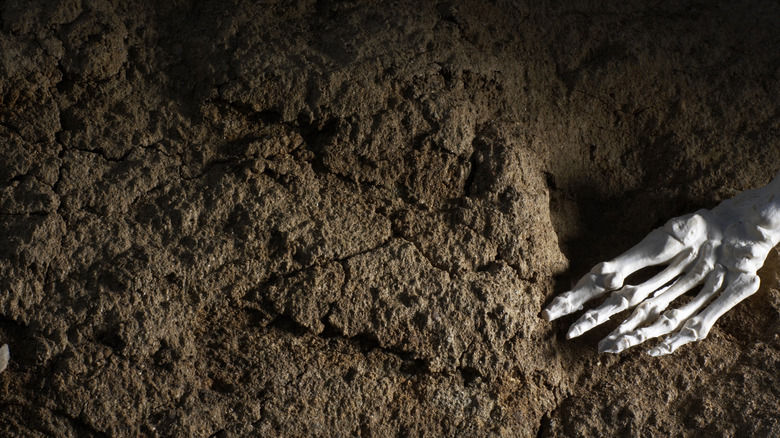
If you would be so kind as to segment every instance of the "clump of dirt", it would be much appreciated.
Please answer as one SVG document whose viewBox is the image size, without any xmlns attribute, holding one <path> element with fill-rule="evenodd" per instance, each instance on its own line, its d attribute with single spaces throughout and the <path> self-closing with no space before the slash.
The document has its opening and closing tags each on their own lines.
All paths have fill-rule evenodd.
<svg viewBox="0 0 780 438">
<path fill-rule="evenodd" d="M 780 435 L 780 382 L 775 378 L 780 360 L 780 258 L 774 253 L 761 272 L 762 290 L 723 318 L 707 339 L 664 358 L 650 358 L 637 349 L 613 356 L 596 354 L 596 343 L 613 325 L 569 342 L 564 335 L 570 319 L 548 323 L 538 317 L 542 307 L 597 262 L 616 256 L 664 221 L 769 182 L 780 162 L 778 4 L 768 1 L 736 6 L 729 2 L 627 2 L 606 7 L 586 2 L 387 2 L 379 6 L 366 1 L 164 2 L 158 5 L 89 0 L 7 1 L 0 4 L 0 330 L 0 342 L 10 344 L 11 361 L 0 377 L 0 427 L 10 436 L 455 436 Z"/>
</svg>

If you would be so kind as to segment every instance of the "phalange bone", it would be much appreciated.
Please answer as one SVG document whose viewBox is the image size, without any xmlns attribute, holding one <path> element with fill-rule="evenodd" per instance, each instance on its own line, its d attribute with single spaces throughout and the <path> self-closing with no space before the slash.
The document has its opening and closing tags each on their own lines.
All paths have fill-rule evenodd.
<svg viewBox="0 0 780 438">
<path fill-rule="evenodd" d="M 684 306 L 678 309 L 673 309 L 665 311 L 654 323 L 646 327 L 637 329 L 632 332 L 620 333 L 613 337 L 611 335 L 599 344 L 600 351 L 616 353 L 624 349 L 639 343 L 625 343 L 625 348 L 621 349 L 616 348 L 621 336 L 625 336 L 629 339 L 639 339 L 646 340 L 666 335 L 680 328 L 682 324 L 708 302 L 710 298 L 714 296 L 721 287 L 723 280 L 723 275 L 722 268 L 717 268 L 718 270 L 710 273 L 702 289 L 693 300 Z"/>
<path fill-rule="evenodd" d="M 674 317 L 677 322 L 677 326 L 672 330 L 676 329 L 686 320 L 692 316 L 707 304 L 712 297 L 714 297 L 721 288 L 724 282 L 725 274 L 722 266 L 716 266 L 714 270 L 709 274 L 703 287 L 694 299 L 680 308 L 675 310 Z"/>
<path fill-rule="evenodd" d="M 739 274 L 736 279 L 732 280 L 723 292 L 710 305 L 697 315 L 702 321 L 702 326 L 705 329 L 703 335 L 706 336 L 712 326 L 717 319 L 740 302 L 749 296 L 753 295 L 758 289 L 760 284 L 760 280 L 758 276 L 754 274 Z"/>
<path fill-rule="evenodd" d="M 613 293 L 602 305 L 595 309 L 589 311 L 584 314 L 571 326 L 567 336 L 568 339 L 572 339 L 609 320 L 611 316 L 624 310 L 629 308 L 629 299 L 622 294 L 628 290 L 634 290 L 635 286 L 627 286 L 622 289 Z"/>
<path fill-rule="evenodd" d="M 674 349 L 665 341 L 665 342 L 647 351 L 647 354 L 654 357 L 666 355 L 673 353 Z"/>
<path fill-rule="evenodd" d="M 603 339 L 598 346 L 600 352 L 618 353 L 636 345 L 643 343 L 646 339 L 644 335 L 641 331 L 625 334 L 618 337 L 613 340 L 608 338 Z"/>
<path fill-rule="evenodd" d="M 619 273 L 598 272 L 603 270 L 607 263 L 602 263 L 593 268 L 591 272 L 582 278 L 572 290 L 564 293 L 555 298 L 542 313 L 542 317 L 550 321 L 582 309 L 584 303 L 594 298 L 601 297 L 608 289 L 604 285 L 622 284 L 622 277 Z"/>
<path fill-rule="evenodd" d="M 598 264 L 576 284 L 574 288 L 555 298 L 541 314 L 544 319 L 551 321 L 582 309 L 584 303 L 599 297 L 612 290 L 620 288 L 626 276 L 646 267 L 666 263 L 678 256 L 684 249 L 679 241 L 663 229 L 657 229 L 652 232 L 639 243 L 620 256 L 611 261 Z"/>
<path fill-rule="evenodd" d="M 598 347 L 600 352 L 609 352 L 616 353 L 636 344 L 644 341 L 644 339 L 630 343 L 626 340 L 626 336 L 635 336 L 635 329 L 646 321 L 657 316 L 663 309 L 655 303 L 650 301 L 646 301 L 638 306 L 632 314 L 630 318 L 623 322 L 620 326 L 604 339 L 600 341 Z M 663 288 L 656 292 L 656 296 L 678 284 L 681 280 L 677 280 L 671 285 Z"/>
<path fill-rule="evenodd" d="M 704 276 L 699 272 L 692 272 L 677 281 L 665 290 L 657 294 L 652 298 L 640 304 L 630 318 L 623 323 L 613 332 L 599 343 L 599 352 L 618 353 L 630 347 L 644 342 L 649 339 L 668 334 L 679 327 L 680 316 L 684 314 L 678 309 L 671 310 L 661 314 L 673 300 L 702 282 Z M 657 318 L 653 324 L 647 327 L 638 327 L 653 318 Z M 708 291 L 706 296 L 712 296 L 716 290 Z"/>
<path fill-rule="evenodd" d="M 698 315 L 686 321 L 681 330 L 677 333 L 669 337 L 660 344 L 648 351 L 648 354 L 652 356 L 657 356 L 671 354 L 681 346 L 694 341 L 700 340 L 705 338 L 707 333 L 702 333 L 702 320 Z"/>
<path fill-rule="evenodd" d="M 668 316 L 660 315 L 668 306 L 674 300 L 703 281 L 704 273 L 694 268 L 690 273 L 674 282 L 671 286 L 656 293 L 654 297 L 640 304 L 630 318 L 623 323 L 612 333 L 599 343 L 599 351 L 604 352 L 610 352 L 617 353 L 628 347 L 636 345 L 648 339 L 669 333 L 678 326 L 668 327 L 672 320 L 670 316 L 681 313 L 677 310 L 671 312 Z M 705 264 L 708 258 L 707 253 L 703 252 L 699 256 L 698 265 Z M 636 328 L 653 318 L 657 318 L 656 322 L 649 327 Z M 620 342 L 626 347 L 616 348 Z M 659 333 L 658 332 L 666 329 L 669 331 Z M 624 338 L 629 341 L 620 341 Z"/>
<path fill-rule="evenodd" d="M 574 338 L 607 321 L 614 315 L 623 311 L 641 302 L 650 294 L 679 275 L 685 266 L 693 257 L 693 253 L 687 251 L 680 254 L 662 271 L 644 283 L 638 286 L 628 285 L 615 292 L 600 306 L 593 310 L 587 312 L 571 326 L 567 338 Z"/>
<path fill-rule="evenodd" d="M 550 303 L 546 309 L 542 311 L 542 316 L 545 320 L 550 321 L 554 320 L 560 317 L 582 309 L 583 305 L 575 306 L 571 301 L 572 292 L 567 292 L 557 297 Z"/>
<path fill-rule="evenodd" d="M 640 325 L 649 319 L 657 316 L 663 309 L 658 307 L 657 305 L 652 305 L 649 301 L 641 304 L 636 308 L 630 317 L 602 341 L 603 345 L 607 345 L 611 342 L 613 342 L 622 336 L 635 330 Z M 662 288 L 662 290 L 667 290 L 679 281 L 678 279 L 672 286 Z"/>
<path fill-rule="evenodd" d="M 735 305 L 756 292 L 761 282 L 756 275 L 740 274 L 706 309 L 697 315 L 687 320 L 680 331 L 668 338 L 658 346 L 652 349 L 648 353 L 654 356 L 669 354 L 673 352 L 679 347 L 688 343 L 704 339 L 708 334 L 714 324 L 718 319 Z"/>
<path fill-rule="evenodd" d="M 709 241 L 703 244 L 698 252 L 696 259 L 692 268 L 688 271 L 692 278 L 696 279 L 695 284 L 697 284 L 710 272 L 714 269 L 716 256 L 715 251 L 715 246 L 713 242 Z"/>
</svg>

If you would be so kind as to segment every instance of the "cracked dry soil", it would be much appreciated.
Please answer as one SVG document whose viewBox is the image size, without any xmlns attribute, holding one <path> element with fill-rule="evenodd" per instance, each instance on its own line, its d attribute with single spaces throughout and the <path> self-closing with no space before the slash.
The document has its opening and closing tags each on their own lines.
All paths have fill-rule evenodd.
<svg viewBox="0 0 780 438">
<path fill-rule="evenodd" d="M 596 354 L 596 344 L 615 324 L 571 342 L 563 337 L 571 318 L 549 324 L 538 317 L 542 306 L 598 262 L 618 255 L 666 220 L 768 182 L 780 164 L 780 4 L 768 0 L 739 5 L 725 1 L 555 2 L 179 1 L 175 2 L 29 1 L 0 1 L 0 341 L 11 346 L 11 365 L 0 376 L 0 428 L 6 436 L 98 437 L 103 436 L 780 436 L 780 258 L 774 253 L 761 273 L 762 290 L 726 315 L 706 340 L 663 358 L 646 357 L 641 347 L 616 356 Z"/>
</svg>

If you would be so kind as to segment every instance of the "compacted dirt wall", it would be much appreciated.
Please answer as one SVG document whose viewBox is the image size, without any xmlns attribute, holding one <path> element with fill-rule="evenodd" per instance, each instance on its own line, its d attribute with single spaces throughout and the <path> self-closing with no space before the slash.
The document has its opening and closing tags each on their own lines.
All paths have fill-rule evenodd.
<svg viewBox="0 0 780 438">
<path fill-rule="evenodd" d="M 720 320 L 707 339 L 666 357 L 650 358 L 640 347 L 618 355 L 598 355 L 595 346 L 615 323 L 572 341 L 564 340 L 570 317 L 549 324 L 538 316 L 544 304 L 568 288 L 595 263 L 616 256 L 673 216 L 711 207 L 745 189 L 764 185 L 780 168 L 780 5 L 776 2 L 646 1 L 635 2 L 391 1 L 211 1 L 133 2 L 0 0 L 0 343 L 10 344 L 11 363 L 0 376 L 0 428 L 5 436 L 508 436 L 776 436 L 780 434 L 780 262 L 774 251 L 761 272 L 762 289 Z"/>
</svg>

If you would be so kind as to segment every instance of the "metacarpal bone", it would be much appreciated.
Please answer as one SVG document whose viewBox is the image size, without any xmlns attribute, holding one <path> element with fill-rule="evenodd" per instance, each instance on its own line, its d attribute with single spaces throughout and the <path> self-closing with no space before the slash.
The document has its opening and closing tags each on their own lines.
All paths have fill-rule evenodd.
<svg viewBox="0 0 780 438">
<path fill-rule="evenodd" d="M 616 353 L 652 338 L 664 336 L 679 330 L 649 352 L 653 355 L 668 354 L 684 344 L 705 338 L 716 320 L 735 305 L 757 291 L 759 282 L 756 272 L 763 264 L 769 252 L 780 240 L 780 174 L 771 183 L 764 187 L 747 191 L 723 202 L 711 210 L 702 210 L 670 220 L 664 226 L 653 231 L 638 244 L 613 260 L 599 264 L 580 280 L 572 290 L 555 298 L 541 314 L 546 320 L 553 320 L 582 309 L 585 303 L 611 292 L 611 296 L 598 307 L 588 311 L 571 326 L 566 337 L 573 338 L 609 320 L 614 314 L 638 306 L 629 318 L 599 344 L 599 351 Z M 625 278 L 647 266 L 669 265 L 649 280 L 639 285 L 623 285 Z M 702 289 L 695 298 L 678 309 L 665 310 L 674 300 L 703 283 Z"/>
</svg>

